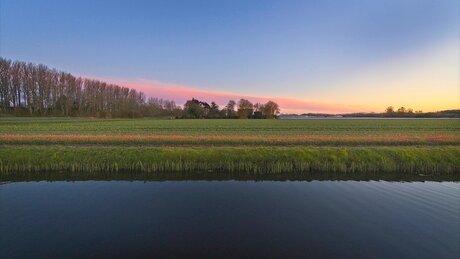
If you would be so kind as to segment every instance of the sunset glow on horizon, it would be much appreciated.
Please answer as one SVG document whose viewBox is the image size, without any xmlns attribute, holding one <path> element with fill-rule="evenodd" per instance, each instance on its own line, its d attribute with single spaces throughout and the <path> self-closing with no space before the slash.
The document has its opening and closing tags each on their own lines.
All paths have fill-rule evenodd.
<svg viewBox="0 0 460 259">
<path fill-rule="evenodd" d="M 458 70 L 460 63 L 459 58 L 460 52 L 454 43 L 442 44 L 435 49 L 422 54 L 409 56 L 396 60 L 391 60 L 377 68 L 365 70 L 350 79 L 345 79 L 337 84 L 335 92 L 327 94 L 321 98 L 321 93 L 315 99 L 315 93 L 311 93 L 310 97 L 301 95 L 294 97 L 260 95 L 227 91 L 202 89 L 196 87 L 172 84 L 143 79 L 132 80 L 104 79 L 106 81 L 133 88 L 143 92 L 149 97 L 156 97 L 175 101 L 178 105 L 182 105 L 191 98 L 195 98 L 209 102 L 215 101 L 219 105 L 224 105 L 230 100 L 248 99 L 253 102 L 258 102 L 262 103 L 271 100 L 279 103 L 283 113 L 342 113 L 365 112 L 382 112 L 388 106 L 411 108 L 415 110 L 421 110 L 428 112 L 460 108 L 460 90 Z M 448 91 L 438 91 L 440 86 Z"/>
<path fill-rule="evenodd" d="M 314 101 L 309 101 L 293 98 L 266 96 L 260 96 L 221 91 L 210 91 L 191 87 L 168 84 L 152 81 L 142 80 L 132 81 L 108 80 L 112 83 L 129 87 L 144 92 L 149 97 L 156 97 L 175 101 L 178 105 L 182 105 L 188 100 L 192 98 L 199 99 L 210 103 L 213 101 L 221 106 L 225 106 L 229 100 L 237 101 L 242 98 L 247 99 L 254 103 L 264 103 L 270 100 L 277 102 L 282 109 L 282 113 L 326 112 L 333 113 L 352 112 L 367 111 L 364 107 L 340 104 L 333 104 Z"/>
</svg>

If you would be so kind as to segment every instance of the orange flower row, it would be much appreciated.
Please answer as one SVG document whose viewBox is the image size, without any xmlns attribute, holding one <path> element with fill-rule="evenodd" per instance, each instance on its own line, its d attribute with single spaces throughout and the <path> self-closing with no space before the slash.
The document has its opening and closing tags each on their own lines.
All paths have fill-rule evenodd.
<svg viewBox="0 0 460 259">
<path fill-rule="evenodd" d="M 191 136 L 169 135 L 122 135 L 118 136 L 92 135 L 0 135 L 0 140 L 90 140 L 107 141 L 150 140 L 204 141 L 208 141 L 212 140 L 217 141 L 259 141 L 282 142 L 309 141 L 398 141 L 404 142 L 405 141 L 454 141 L 460 138 L 456 136 L 310 136 L 289 136 L 285 137 L 263 136 Z"/>
</svg>

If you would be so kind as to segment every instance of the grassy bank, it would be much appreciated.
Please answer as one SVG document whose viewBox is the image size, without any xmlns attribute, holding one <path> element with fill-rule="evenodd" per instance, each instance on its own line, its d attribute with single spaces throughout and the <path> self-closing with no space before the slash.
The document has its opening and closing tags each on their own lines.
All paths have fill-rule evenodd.
<svg viewBox="0 0 460 259">
<path fill-rule="evenodd" d="M 79 147 L 54 146 L 1 146 L 0 153 L 0 174 L 7 175 L 24 172 L 62 171 L 75 173 L 82 172 L 88 172 L 92 173 L 129 171 L 136 172 L 173 172 L 212 171 L 241 172 L 256 174 L 273 173 L 332 172 L 352 173 L 357 172 L 396 172 L 412 174 L 416 173 L 431 174 L 452 174 L 460 172 L 460 147 L 453 146 L 449 147 L 314 147 L 201 147 Z"/>
</svg>

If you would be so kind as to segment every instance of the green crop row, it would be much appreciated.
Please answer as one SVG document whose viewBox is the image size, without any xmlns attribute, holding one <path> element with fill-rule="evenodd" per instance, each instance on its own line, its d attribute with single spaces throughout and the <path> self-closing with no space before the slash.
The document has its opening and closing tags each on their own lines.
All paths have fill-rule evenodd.
<svg viewBox="0 0 460 259">
<path fill-rule="evenodd" d="M 223 136 L 227 135 L 246 136 L 299 136 L 310 135 L 333 136 L 438 136 L 452 135 L 460 136 L 460 120 L 422 119 L 360 119 L 336 120 L 332 119 L 322 120 L 235 120 L 228 119 L 202 120 L 162 120 L 146 119 L 124 120 L 100 119 L 80 119 L 50 118 L 42 119 L 9 117 L 0 119 L 0 135 L 97 135 L 187 135 L 194 136 L 199 135 L 203 136 L 210 135 Z"/>
<path fill-rule="evenodd" d="M 299 173 L 308 172 L 339 172 L 344 173 L 367 172 L 397 172 L 411 174 L 460 174 L 460 147 L 306 147 L 214 147 L 210 148 L 200 147 L 162 147 L 158 148 L 144 147 L 76 147 L 54 146 L 0 146 L 0 175 L 12 175 L 24 172 L 68 172 L 75 173 L 80 172 L 101 173 L 125 171 L 154 173 L 159 172 L 191 172 L 196 171 L 215 172 L 222 171 L 255 174 Z"/>
</svg>

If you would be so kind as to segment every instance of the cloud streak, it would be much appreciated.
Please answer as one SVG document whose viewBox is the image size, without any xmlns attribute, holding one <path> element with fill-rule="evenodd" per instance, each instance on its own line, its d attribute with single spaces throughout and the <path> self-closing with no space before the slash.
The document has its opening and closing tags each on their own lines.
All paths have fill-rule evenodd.
<svg viewBox="0 0 460 259">
<path fill-rule="evenodd" d="M 247 99 L 254 103 L 258 102 L 263 103 L 272 100 L 279 103 L 282 113 L 306 113 L 310 112 L 339 113 L 344 113 L 364 111 L 370 111 L 366 107 L 354 105 L 338 104 L 327 103 L 303 100 L 292 98 L 268 96 L 243 94 L 232 92 L 211 90 L 211 91 L 182 85 L 170 84 L 155 81 L 140 79 L 132 81 L 120 80 L 109 80 L 110 82 L 136 89 L 143 92 L 149 97 L 155 97 L 172 100 L 181 105 L 185 103 L 188 99 L 194 98 L 208 102 L 214 101 L 220 105 L 224 105 L 230 100 L 238 101 L 241 97 Z"/>
</svg>

